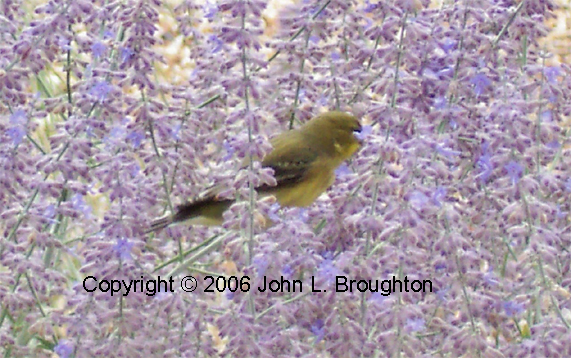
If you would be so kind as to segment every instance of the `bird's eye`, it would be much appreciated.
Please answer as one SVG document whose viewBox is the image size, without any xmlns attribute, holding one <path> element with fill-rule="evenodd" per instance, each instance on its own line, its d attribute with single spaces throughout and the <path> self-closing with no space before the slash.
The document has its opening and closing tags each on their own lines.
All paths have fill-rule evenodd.
<svg viewBox="0 0 571 358">
<path fill-rule="evenodd" d="M 362 132 L 362 126 L 360 125 L 358 125 L 352 128 L 352 130 L 354 135 L 357 135 Z"/>
</svg>

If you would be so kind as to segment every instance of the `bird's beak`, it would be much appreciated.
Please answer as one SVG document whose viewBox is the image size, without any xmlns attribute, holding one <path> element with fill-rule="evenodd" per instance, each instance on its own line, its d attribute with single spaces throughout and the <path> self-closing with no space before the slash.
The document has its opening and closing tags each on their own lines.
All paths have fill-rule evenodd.
<svg viewBox="0 0 571 358">
<path fill-rule="evenodd" d="M 371 126 L 366 125 L 364 126 L 359 128 L 353 131 L 354 136 L 358 141 L 360 145 L 363 145 L 366 137 L 371 133 Z"/>
<path fill-rule="evenodd" d="M 353 131 L 353 136 L 356 138 L 360 145 L 363 145 L 364 139 L 363 135 L 362 134 L 362 129 L 360 128 L 358 129 Z"/>
</svg>

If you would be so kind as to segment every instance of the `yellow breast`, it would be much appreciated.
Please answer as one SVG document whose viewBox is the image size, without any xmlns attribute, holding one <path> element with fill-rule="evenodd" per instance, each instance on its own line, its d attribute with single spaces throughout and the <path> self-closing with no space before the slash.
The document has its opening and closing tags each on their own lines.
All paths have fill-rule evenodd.
<svg viewBox="0 0 571 358">
<path fill-rule="evenodd" d="M 332 170 L 322 165 L 318 165 L 311 168 L 303 180 L 295 184 L 278 189 L 274 194 L 281 206 L 292 206 L 303 207 L 311 205 L 317 198 L 333 184 L 335 177 Z"/>
</svg>

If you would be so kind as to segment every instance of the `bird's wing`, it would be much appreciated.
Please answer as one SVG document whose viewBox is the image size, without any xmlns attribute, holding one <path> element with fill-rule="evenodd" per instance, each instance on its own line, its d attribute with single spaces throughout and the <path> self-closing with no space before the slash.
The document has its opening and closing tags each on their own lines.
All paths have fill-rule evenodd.
<svg viewBox="0 0 571 358">
<path fill-rule="evenodd" d="M 285 138 L 287 140 L 278 140 L 283 138 L 279 138 L 273 142 L 274 149 L 264 159 L 261 163 L 263 167 L 268 167 L 274 169 L 274 176 L 277 182 L 276 187 L 296 183 L 303 179 L 307 173 L 308 169 L 317 157 L 316 151 L 309 145 L 297 140 L 293 143 Z M 257 189 L 263 191 L 273 188 L 265 185 Z"/>
<path fill-rule="evenodd" d="M 269 154 L 265 156 L 262 162 L 262 167 L 268 167 L 274 169 L 274 177 L 277 183 L 276 186 L 265 185 L 255 188 L 262 193 L 270 193 L 279 188 L 297 183 L 304 179 L 309 169 L 318 156 L 317 152 L 311 147 L 311 143 L 304 141 L 302 137 L 298 135 L 294 135 L 294 131 L 289 131 L 280 135 L 272 140 L 273 149 Z M 177 207 L 177 212 L 187 211 L 190 207 L 195 208 L 197 204 L 209 202 L 219 202 L 225 204 L 230 204 L 234 201 L 218 198 L 219 193 L 225 188 L 219 184 L 215 184 L 208 187 L 196 198 Z"/>
</svg>

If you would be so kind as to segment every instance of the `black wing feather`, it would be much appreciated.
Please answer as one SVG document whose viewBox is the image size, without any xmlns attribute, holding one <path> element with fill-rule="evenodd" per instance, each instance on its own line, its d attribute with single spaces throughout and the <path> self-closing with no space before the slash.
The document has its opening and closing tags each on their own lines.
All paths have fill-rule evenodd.
<svg viewBox="0 0 571 358">
<path fill-rule="evenodd" d="M 317 153 L 309 145 L 297 145 L 300 143 L 292 143 L 288 141 L 281 141 L 274 144 L 274 149 L 261 163 L 263 167 L 268 167 L 274 169 L 274 175 L 278 187 L 290 185 L 297 183 L 303 179 L 312 163 L 317 158 Z M 256 189 L 262 192 L 267 191 L 271 191 L 273 187 L 268 185 L 264 185 Z M 285 148 L 287 144 L 287 151 Z"/>
</svg>

